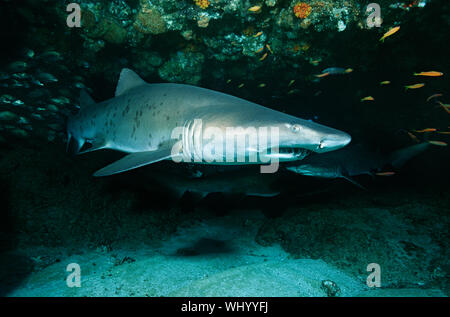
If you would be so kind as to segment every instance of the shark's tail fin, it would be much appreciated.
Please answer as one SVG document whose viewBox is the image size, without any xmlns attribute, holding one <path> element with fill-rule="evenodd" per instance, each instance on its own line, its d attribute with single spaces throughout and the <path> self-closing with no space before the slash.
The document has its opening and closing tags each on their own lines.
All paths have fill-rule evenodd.
<svg viewBox="0 0 450 317">
<path fill-rule="evenodd" d="M 407 162 L 427 149 L 430 145 L 427 141 L 422 143 L 406 147 L 393 152 L 390 156 L 388 162 L 390 165 L 396 169 L 398 169 L 404 166 Z"/>
</svg>

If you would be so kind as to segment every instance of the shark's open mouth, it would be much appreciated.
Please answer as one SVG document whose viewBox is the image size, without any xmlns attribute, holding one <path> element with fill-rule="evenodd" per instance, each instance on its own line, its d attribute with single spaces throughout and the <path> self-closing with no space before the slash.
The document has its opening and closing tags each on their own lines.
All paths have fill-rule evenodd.
<svg viewBox="0 0 450 317">
<path fill-rule="evenodd" d="M 295 159 L 299 160 L 304 159 L 304 158 L 312 153 L 313 152 L 304 148 L 297 147 L 279 147 L 278 151 L 280 158 L 291 159 L 295 158 Z M 272 149 L 271 150 L 272 154 L 276 153 L 276 150 Z"/>
</svg>

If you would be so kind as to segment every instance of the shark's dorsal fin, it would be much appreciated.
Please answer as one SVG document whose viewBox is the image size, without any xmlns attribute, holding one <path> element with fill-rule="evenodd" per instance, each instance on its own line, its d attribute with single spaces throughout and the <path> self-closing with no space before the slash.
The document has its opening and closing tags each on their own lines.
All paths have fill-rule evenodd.
<svg viewBox="0 0 450 317">
<path fill-rule="evenodd" d="M 115 95 L 116 97 L 124 93 L 130 89 L 141 85 L 146 84 L 146 82 L 142 79 L 133 71 L 127 68 L 125 68 L 121 70 L 120 76 L 116 89 Z"/>
<path fill-rule="evenodd" d="M 82 89 L 80 93 L 80 97 L 79 100 L 80 104 L 80 108 L 83 108 L 93 104 L 95 104 L 95 102 L 92 98 L 87 92 L 86 90 Z"/>
</svg>

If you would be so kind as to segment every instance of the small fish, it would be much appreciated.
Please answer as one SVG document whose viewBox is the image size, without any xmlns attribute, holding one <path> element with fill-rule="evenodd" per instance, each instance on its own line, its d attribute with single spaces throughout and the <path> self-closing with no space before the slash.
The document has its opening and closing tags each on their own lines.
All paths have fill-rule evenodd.
<svg viewBox="0 0 450 317">
<path fill-rule="evenodd" d="M 81 82 L 76 82 L 74 86 L 79 89 L 87 89 L 87 87 Z"/>
<path fill-rule="evenodd" d="M 271 54 L 273 54 L 273 52 L 269 44 L 266 44 L 266 48 L 268 49 Z"/>
<path fill-rule="evenodd" d="M 383 35 L 380 39 L 381 42 L 384 42 L 385 38 L 389 37 L 390 36 L 399 31 L 400 27 L 401 26 L 397 26 L 397 27 L 392 28 Z"/>
<path fill-rule="evenodd" d="M 441 72 L 433 71 L 429 71 L 425 72 L 415 73 L 412 75 L 416 76 L 420 76 L 435 77 L 439 77 L 445 75 Z"/>
<path fill-rule="evenodd" d="M 63 60 L 63 59 L 60 53 L 55 51 L 47 51 L 41 54 L 36 58 L 40 59 L 44 59 L 51 62 L 55 62 Z"/>
<path fill-rule="evenodd" d="M 35 52 L 31 49 L 27 49 L 25 53 L 25 56 L 29 58 L 33 58 L 35 56 Z"/>
<path fill-rule="evenodd" d="M 416 89 L 424 87 L 426 85 L 423 83 L 417 83 L 419 84 L 407 85 L 405 86 L 405 90 L 412 89 Z"/>
<path fill-rule="evenodd" d="M 16 73 L 12 75 L 12 78 L 19 79 L 28 79 L 30 77 L 27 73 L 23 73 L 23 72 L 21 73 Z"/>
<path fill-rule="evenodd" d="M 261 31 L 257 33 L 252 37 L 256 37 L 255 38 L 260 36 L 264 33 Z"/>
<path fill-rule="evenodd" d="M 438 130 L 434 128 L 424 128 L 426 129 L 418 130 L 414 130 L 414 132 L 419 133 L 434 132 Z"/>
<path fill-rule="evenodd" d="M 438 146 L 447 146 L 447 143 L 442 141 L 429 140 L 428 143 Z"/>
<path fill-rule="evenodd" d="M 242 88 L 246 85 L 243 83 L 242 83 L 238 86 L 238 88 Z"/>
<path fill-rule="evenodd" d="M 262 61 L 266 59 L 268 55 L 267 51 L 259 60 Z"/>
<path fill-rule="evenodd" d="M 9 87 L 14 88 L 29 88 L 29 84 L 26 82 L 21 82 L 16 80 L 12 80 L 9 86 Z"/>
<path fill-rule="evenodd" d="M 43 118 L 40 114 L 32 113 L 31 116 L 36 119 L 39 120 L 43 120 Z"/>
<path fill-rule="evenodd" d="M 27 58 L 31 58 L 30 59 L 34 57 L 35 56 L 35 52 L 31 49 L 30 49 L 24 48 L 26 49 L 22 49 L 20 53 L 23 57 Z"/>
<path fill-rule="evenodd" d="M 248 11 L 255 13 L 260 12 L 261 8 L 261 6 L 257 5 L 255 6 L 253 6 L 248 9 Z"/>
<path fill-rule="evenodd" d="M 392 82 L 388 81 L 384 81 L 380 82 L 380 85 L 388 85 Z"/>
<path fill-rule="evenodd" d="M 23 61 L 17 61 L 12 63 L 8 65 L 8 67 L 10 71 L 15 72 L 21 72 L 25 71 L 28 67 L 28 63 L 27 63 Z"/>
<path fill-rule="evenodd" d="M 318 66 L 320 62 L 320 60 L 310 60 L 310 64 L 315 65 L 313 66 Z"/>
<path fill-rule="evenodd" d="M 288 87 L 291 87 L 295 82 L 294 78 L 293 80 L 290 81 L 288 85 Z"/>
<path fill-rule="evenodd" d="M 385 172 L 374 173 L 376 174 L 374 175 L 381 176 L 391 176 L 395 175 L 395 172 L 389 171 Z"/>
<path fill-rule="evenodd" d="M 439 97 L 443 96 L 443 94 L 439 93 L 435 94 L 434 94 L 427 98 L 427 102 L 428 102 L 433 99 Z"/>
<path fill-rule="evenodd" d="M 24 124 L 29 124 L 29 121 L 24 117 L 20 117 L 18 123 L 19 124 L 23 125 Z"/>
<path fill-rule="evenodd" d="M 70 100 L 68 98 L 64 97 L 58 97 L 56 98 L 51 98 L 51 101 L 56 104 L 66 104 L 70 103 Z"/>
<path fill-rule="evenodd" d="M 3 111 L 1 112 L 0 113 L 0 120 L 6 121 L 10 121 L 15 120 L 19 117 L 14 113 L 9 111 Z"/>
<path fill-rule="evenodd" d="M 59 110 L 57 106 L 51 104 L 50 103 L 47 107 L 48 110 L 53 112 L 57 112 Z"/>
<path fill-rule="evenodd" d="M 315 77 L 320 78 L 322 78 L 330 75 L 330 73 L 323 73 L 321 74 L 315 75 Z"/>
<path fill-rule="evenodd" d="M 19 137 L 25 138 L 28 137 L 28 133 L 25 131 L 21 129 L 17 128 L 16 128 L 12 130 L 11 131 L 11 132 L 14 136 Z"/>
<path fill-rule="evenodd" d="M 263 88 L 267 86 L 266 85 L 265 83 L 262 83 L 258 85 L 259 88 Z"/>
<path fill-rule="evenodd" d="M 290 95 L 295 94 L 300 92 L 300 90 L 298 89 L 293 89 L 289 91 L 288 90 L 288 95 Z"/>
<path fill-rule="evenodd" d="M 450 131 L 437 131 L 437 133 L 446 135 L 450 135 Z"/>
<path fill-rule="evenodd" d="M 353 69 L 351 68 L 347 68 L 335 67 L 331 67 L 322 71 L 322 73 L 327 73 L 331 75 L 338 75 L 347 74 L 353 72 Z"/>
<path fill-rule="evenodd" d="M 12 103 L 15 98 L 13 96 L 9 95 L 5 95 L 7 94 L 0 96 L 0 102 L 3 103 L 8 104 Z"/>
<path fill-rule="evenodd" d="M 13 102 L 12 101 L 12 105 L 16 106 L 20 106 L 24 105 L 24 102 L 18 99 L 16 100 Z"/>
<path fill-rule="evenodd" d="M 42 86 L 41 87 L 45 85 L 39 80 L 35 78 L 34 77 L 31 81 L 32 83 L 38 86 Z"/>
<path fill-rule="evenodd" d="M 415 135 L 410 132 L 407 131 L 408 136 L 414 141 L 417 143 L 420 143 L 420 141 Z"/>
<path fill-rule="evenodd" d="M 47 83 L 51 83 L 58 82 L 58 79 L 56 77 L 49 73 L 47 73 L 43 72 L 45 73 L 40 73 L 36 75 L 38 79 L 42 82 Z"/>
<path fill-rule="evenodd" d="M 11 76 L 9 76 L 11 75 L 5 72 L 0 72 L 0 80 L 3 80 L 1 81 L 5 80 L 10 79 Z"/>
<path fill-rule="evenodd" d="M 449 105 L 450 107 L 450 105 L 443 104 L 442 102 L 438 101 L 439 105 L 448 113 L 450 114 Z"/>
<path fill-rule="evenodd" d="M 256 53 L 260 53 L 264 48 L 264 46 L 260 48 L 256 51 Z"/>
<path fill-rule="evenodd" d="M 375 101 L 375 100 L 372 96 L 368 96 L 363 98 L 362 97 L 361 102 L 368 101 Z"/>
<path fill-rule="evenodd" d="M 230 84 L 232 81 L 233 80 L 229 79 L 225 82 L 228 84 Z"/>
</svg>

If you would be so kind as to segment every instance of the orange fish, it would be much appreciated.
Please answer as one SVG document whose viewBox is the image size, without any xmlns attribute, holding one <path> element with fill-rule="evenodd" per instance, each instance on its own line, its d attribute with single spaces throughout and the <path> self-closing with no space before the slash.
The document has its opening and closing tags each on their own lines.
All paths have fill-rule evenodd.
<svg viewBox="0 0 450 317">
<path fill-rule="evenodd" d="M 254 13 L 260 12 L 259 11 L 261 10 L 261 6 L 257 6 L 259 5 L 251 7 L 247 10 Z"/>
<path fill-rule="evenodd" d="M 416 76 L 420 76 L 435 77 L 439 77 L 445 75 L 441 72 L 433 71 L 429 71 L 425 72 L 415 73 L 412 75 Z"/>
<path fill-rule="evenodd" d="M 380 85 L 388 85 L 392 82 L 388 81 L 384 81 L 380 82 Z"/>
<path fill-rule="evenodd" d="M 262 35 L 264 33 L 261 31 L 257 33 L 253 36 L 255 37 L 258 37 Z"/>
<path fill-rule="evenodd" d="M 428 102 L 432 99 L 443 96 L 443 94 L 439 93 L 438 94 L 434 94 L 427 98 L 427 102 Z"/>
<path fill-rule="evenodd" d="M 409 85 L 405 86 L 405 90 L 412 89 L 416 89 L 424 87 L 426 85 L 423 83 L 419 83 L 417 84 Z"/>
<path fill-rule="evenodd" d="M 389 171 L 387 172 L 383 172 L 375 173 L 375 175 L 380 176 L 391 176 L 395 175 L 395 172 Z"/>
<path fill-rule="evenodd" d="M 398 31 L 399 31 L 400 27 L 401 26 L 397 26 L 397 27 L 392 28 L 381 37 L 380 40 L 382 42 L 384 42 L 385 38 L 386 38 L 392 35 Z"/>
<path fill-rule="evenodd" d="M 447 143 L 442 141 L 435 141 L 432 140 L 428 141 L 428 143 L 438 146 L 447 146 Z"/>
<path fill-rule="evenodd" d="M 266 48 L 268 49 L 271 54 L 273 54 L 273 52 L 269 44 L 266 44 Z"/>
<path fill-rule="evenodd" d="M 267 51 L 259 60 L 262 61 L 266 59 L 268 55 Z"/>
<path fill-rule="evenodd" d="M 256 51 L 256 53 L 260 53 L 264 48 L 265 47 L 262 47 Z"/>
<path fill-rule="evenodd" d="M 327 72 L 326 73 L 318 74 L 320 75 L 315 75 L 315 77 L 320 78 L 326 77 L 327 76 L 331 74 Z"/>
<path fill-rule="evenodd" d="M 414 132 L 419 133 L 434 132 L 438 130 L 434 128 L 424 128 L 426 129 L 418 130 L 414 130 Z"/>
<path fill-rule="evenodd" d="M 375 100 L 372 96 L 368 96 L 363 98 L 362 97 L 361 102 L 366 101 L 375 101 Z"/>
</svg>

